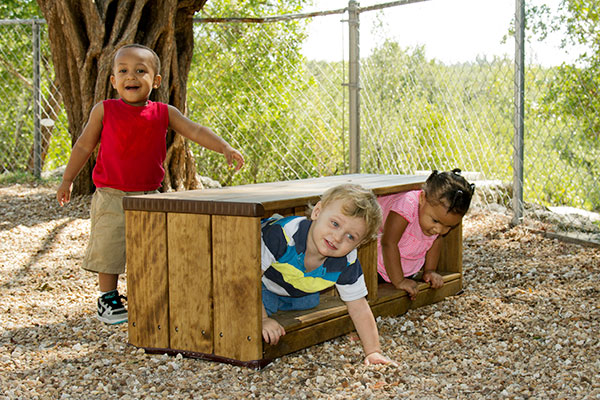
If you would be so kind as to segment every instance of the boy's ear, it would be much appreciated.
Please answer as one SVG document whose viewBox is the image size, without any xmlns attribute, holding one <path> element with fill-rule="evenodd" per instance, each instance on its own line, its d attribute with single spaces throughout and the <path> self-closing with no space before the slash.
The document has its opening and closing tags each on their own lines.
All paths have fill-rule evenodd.
<svg viewBox="0 0 600 400">
<path fill-rule="evenodd" d="M 157 74 L 154 78 L 153 87 L 154 89 L 158 89 L 160 86 L 162 79 L 161 75 L 159 75 Z"/>
<path fill-rule="evenodd" d="M 114 76 L 114 75 L 111 74 L 110 77 L 110 81 L 114 90 L 118 89 L 116 87 L 116 80 Z"/>
<path fill-rule="evenodd" d="M 322 205 L 320 200 L 313 208 L 310 216 L 313 221 L 317 219 L 322 209 Z"/>
</svg>

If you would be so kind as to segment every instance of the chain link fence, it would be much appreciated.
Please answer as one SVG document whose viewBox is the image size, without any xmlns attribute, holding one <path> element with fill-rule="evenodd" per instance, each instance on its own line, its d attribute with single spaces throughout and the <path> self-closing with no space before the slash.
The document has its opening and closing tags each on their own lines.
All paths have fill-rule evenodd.
<svg viewBox="0 0 600 400">
<path fill-rule="evenodd" d="M 54 74 L 47 37 L 47 31 L 45 23 L 39 20 L 24 21 L 18 20 L 0 21 L 0 95 L 3 99 L 0 103 L 0 173 L 10 173 L 19 174 L 34 173 L 36 166 L 36 155 L 38 159 L 38 170 L 51 170 L 66 164 L 70 153 L 71 143 L 67 120 L 58 86 L 54 80 Z M 36 108 L 38 118 L 34 118 Z"/>
<path fill-rule="evenodd" d="M 600 206 L 598 122 L 600 113 L 594 95 L 597 88 L 576 63 L 551 65 L 535 59 L 537 41 L 526 43 L 523 106 L 524 145 L 522 182 L 515 181 L 515 85 L 516 77 L 514 41 L 510 39 L 506 53 L 489 55 L 480 52 L 469 59 L 446 59 L 429 54 L 430 43 L 403 44 L 404 37 L 428 38 L 427 32 L 447 33 L 469 23 L 446 17 L 441 1 L 401 1 L 364 7 L 350 4 L 335 10 L 262 18 L 200 18 L 196 20 L 194 59 L 188 82 L 188 114 L 192 119 L 212 128 L 244 153 L 248 165 L 232 178 L 224 168 L 221 156 L 193 145 L 199 173 L 227 185 L 301 178 L 356 172 L 371 173 L 428 174 L 432 169 L 445 170 L 459 167 L 477 184 L 478 204 L 488 209 L 513 212 L 514 184 L 523 183 L 520 220 L 538 229 L 600 240 Z M 4 98 L 0 120 L 1 172 L 19 173 L 33 170 L 34 119 L 33 114 L 33 22 L 5 21 L 0 27 L 0 89 Z M 44 25 L 40 24 L 40 122 L 43 171 L 49 171 L 66 163 L 71 147 L 66 118 L 55 86 Z M 351 81 L 352 45 L 360 50 L 359 82 Z M 455 12 L 472 15 L 470 35 L 478 35 L 477 21 L 491 17 L 458 8 Z M 357 44 L 352 42 L 349 8 L 356 7 Z M 401 23 L 427 4 L 417 26 Z M 579 101 L 567 100 L 565 90 L 578 91 Z M 474 43 L 467 41 L 453 44 L 463 50 Z M 359 109 L 351 100 L 353 93 L 360 95 Z M 502 37 L 482 46 L 495 47 Z M 315 26 L 328 26 L 327 34 L 319 31 Z M 318 46 L 323 56 L 310 53 Z"/>
<path fill-rule="evenodd" d="M 236 175 L 236 183 L 259 182 L 333 175 L 346 172 L 347 134 L 344 127 L 345 113 L 342 62 L 328 63 L 306 60 L 301 52 L 307 26 L 306 19 L 265 23 L 231 22 L 226 19 L 216 23 L 199 22 L 196 26 L 196 43 L 193 65 L 202 66 L 189 74 L 188 111 L 192 119 L 212 127 L 243 152 L 248 165 Z M 201 174 L 225 180 L 222 163 L 217 162 L 220 155 L 196 147 L 199 162 L 198 169 Z"/>
</svg>

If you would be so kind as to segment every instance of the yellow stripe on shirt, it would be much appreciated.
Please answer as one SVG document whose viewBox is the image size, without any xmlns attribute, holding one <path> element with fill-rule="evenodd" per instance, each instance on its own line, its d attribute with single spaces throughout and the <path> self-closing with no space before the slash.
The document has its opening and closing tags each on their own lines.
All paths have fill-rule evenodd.
<svg viewBox="0 0 600 400">
<path fill-rule="evenodd" d="M 310 277 L 304 276 L 304 273 L 292 265 L 287 263 L 274 263 L 270 265 L 282 274 L 284 281 L 297 289 L 307 293 L 315 293 L 333 286 L 336 283 L 319 277 Z"/>
</svg>

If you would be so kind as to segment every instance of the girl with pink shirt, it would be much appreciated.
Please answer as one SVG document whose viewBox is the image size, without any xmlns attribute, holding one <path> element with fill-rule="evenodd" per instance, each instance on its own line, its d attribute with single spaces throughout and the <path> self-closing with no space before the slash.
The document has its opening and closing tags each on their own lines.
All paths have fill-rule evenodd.
<svg viewBox="0 0 600 400">
<path fill-rule="evenodd" d="M 447 172 L 433 171 L 421 189 L 379 197 L 378 201 L 382 209 L 384 221 L 378 237 L 378 273 L 383 280 L 392 283 L 396 288 L 405 290 L 413 301 L 416 297 L 418 292 L 417 282 L 411 279 L 423 268 L 423 281 L 430 283 L 433 289 L 443 287 L 443 278 L 436 271 L 443 237 L 452 229 L 460 224 L 469 207 L 475 188 L 474 184 L 469 184 L 465 178 L 460 175 L 460 168 Z"/>
</svg>

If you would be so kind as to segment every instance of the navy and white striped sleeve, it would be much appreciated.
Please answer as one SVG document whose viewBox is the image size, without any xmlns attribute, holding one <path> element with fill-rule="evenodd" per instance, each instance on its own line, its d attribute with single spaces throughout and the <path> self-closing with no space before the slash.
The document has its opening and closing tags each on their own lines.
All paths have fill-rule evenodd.
<svg viewBox="0 0 600 400">
<path fill-rule="evenodd" d="M 261 269 L 265 271 L 280 257 L 284 254 L 287 248 L 287 243 L 283 229 L 280 223 L 279 225 L 277 219 L 272 218 L 268 218 L 261 221 Z"/>
<path fill-rule="evenodd" d="M 357 257 L 357 253 L 356 249 L 347 255 L 347 260 L 348 264 L 345 270 L 340 275 L 336 283 L 336 286 L 342 300 L 346 302 L 356 300 L 366 296 L 368 292 L 360 263 Z"/>
</svg>

